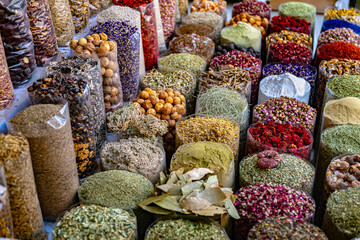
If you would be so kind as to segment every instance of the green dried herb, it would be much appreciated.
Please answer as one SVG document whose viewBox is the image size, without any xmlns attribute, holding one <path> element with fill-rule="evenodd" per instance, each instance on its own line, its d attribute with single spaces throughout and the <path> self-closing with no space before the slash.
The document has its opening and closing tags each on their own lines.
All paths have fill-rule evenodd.
<svg viewBox="0 0 360 240">
<path fill-rule="evenodd" d="M 106 207 L 129 208 L 134 208 L 141 202 L 152 195 L 154 191 L 154 187 L 152 183 L 142 175 L 122 170 L 111 170 L 109 171 L 97 173 L 87 178 L 79 188 L 78 193 L 81 202 L 87 204 L 95 204 Z"/>
<path fill-rule="evenodd" d="M 332 79 L 327 83 L 327 87 L 332 93 L 336 98 L 353 97 L 360 97 L 360 76 L 356 75 L 341 75 L 343 76 L 339 76 Z"/>
<path fill-rule="evenodd" d="M 243 187 L 257 183 L 261 183 L 261 182 L 277 184 L 286 185 L 292 188 L 303 191 L 308 194 L 311 194 L 312 189 L 315 175 L 315 170 L 313 166 L 307 162 L 302 159 L 292 155 L 286 154 L 279 154 L 282 159 L 276 167 L 270 168 L 265 169 L 261 168 L 257 165 L 258 160 L 257 153 L 242 160 L 240 164 L 240 186 Z"/>
<path fill-rule="evenodd" d="M 198 221 L 193 221 L 186 219 L 179 219 L 175 220 L 169 220 L 159 221 L 150 228 L 144 240 L 177 240 L 182 239 L 186 240 L 191 239 L 214 240 L 227 240 L 229 239 L 224 231 L 219 227 L 211 223 L 204 222 Z"/>
<path fill-rule="evenodd" d="M 127 211 L 119 208 L 110 208 L 93 205 L 87 206 L 79 206 L 72 209 L 63 216 L 56 226 L 52 233 L 53 240 L 64 239 L 111 239 L 132 240 L 136 239 L 136 217 Z"/>
<path fill-rule="evenodd" d="M 328 201 L 326 210 L 328 215 L 333 225 L 326 224 L 328 225 L 324 230 L 326 234 L 334 239 L 333 236 L 328 233 L 329 228 L 331 228 L 331 231 L 337 231 L 342 236 L 336 235 L 338 240 L 343 239 L 349 239 L 360 235 L 360 186 L 355 186 L 355 187 L 344 190 L 335 191 L 330 197 Z M 328 223 L 326 219 L 324 223 Z"/>
<path fill-rule="evenodd" d="M 159 71 L 162 72 L 172 72 L 178 70 L 186 70 L 198 76 L 205 70 L 206 66 L 206 62 L 202 57 L 188 53 L 174 53 L 160 59 L 159 62 Z"/>
</svg>

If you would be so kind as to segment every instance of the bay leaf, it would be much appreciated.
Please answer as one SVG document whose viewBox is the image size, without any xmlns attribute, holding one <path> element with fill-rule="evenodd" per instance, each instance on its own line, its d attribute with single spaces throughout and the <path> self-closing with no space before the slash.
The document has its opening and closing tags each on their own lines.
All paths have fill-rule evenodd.
<svg viewBox="0 0 360 240">
<path fill-rule="evenodd" d="M 203 184 L 203 181 L 195 181 L 197 182 L 193 182 L 185 185 L 181 188 L 181 191 L 183 195 L 187 195 L 194 191 L 195 189 L 199 189 Z"/>
<path fill-rule="evenodd" d="M 186 174 L 190 180 L 199 180 L 201 179 L 206 175 L 210 173 L 215 173 L 211 170 L 206 168 L 195 168 L 191 170 L 186 173 Z"/>
<path fill-rule="evenodd" d="M 216 175 L 214 175 L 210 176 L 207 180 L 206 183 L 204 183 L 205 188 L 218 187 L 219 185 L 218 179 Z"/>
<path fill-rule="evenodd" d="M 239 219 L 240 217 L 237 210 L 234 205 L 232 201 L 230 200 L 232 199 L 227 199 L 225 202 L 225 208 L 229 214 L 229 215 L 235 219 Z"/>
<path fill-rule="evenodd" d="M 154 202 L 160 200 L 164 199 L 168 196 L 167 194 L 163 194 L 163 195 L 152 197 L 151 197 L 147 199 L 146 199 L 137 205 L 141 207 L 149 205 Z"/>
<path fill-rule="evenodd" d="M 176 183 L 168 183 L 166 184 L 157 186 L 157 188 L 163 191 L 164 192 L 168 192 L 169 190 L 170 189 L 179 185 L 175 184 Z"/>
<path fill-rule="evenodd" d="M 168 194 L 165 198 L 158 201 L 155 201 L 154 203 L 159 206 L 165 209 L 173 211 L 182 212 L 182 208 L 180 207 L 179 203 L 174 196 L 169 196 Z"/>
<path fill-rule="evenodd" d="M 211 216 L 218 215 L 226 213 L 226 210 L 223 208 L 214 206 L 210 206 L 210 207 L 200 210 L 193 211 L 193 213 L 203 216 Z"/>
<path fill-rule="evenodd" d="M 162 185 L 166 183 L 167 182 L 167 178 L 165 174 L 162 172 L 160 172 L 160 185 Z"/>
<path fill-rule="evenodd" d="M 200 210 L 211 206 L 212 205 L 211 202 L 207 201 L 206 199 L 195 197 L 189 197 L 189 196 L 183 200 L 179 203 L 181 208 L 192 211 Z"/>
<path fill-rule="evenodd" d="M 222 191 L 220 187 L 215 187 L 211 188 L 208 188 L 203 191 L 199 193 L 198 193 L 197 197 L 200 198 L 206 199 L 208 201 L 212 204 L 216 204 L 223 201 L 227 199 L 227 197 Z"/>
<path fill-rule="evenodd" d="M 166 210 L 160 207 L 154 206 L 142 206 L 142 210 L 143 209 L 151 213 L 162 215 L 168 215 L 173 213 L 173 211 Z"/>
</svg>

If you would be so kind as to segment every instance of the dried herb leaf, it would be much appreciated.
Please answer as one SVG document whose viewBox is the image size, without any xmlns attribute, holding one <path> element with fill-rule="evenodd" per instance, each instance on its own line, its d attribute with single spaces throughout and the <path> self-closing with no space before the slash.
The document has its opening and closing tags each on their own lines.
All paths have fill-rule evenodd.
<svg viewBox="0 0 360 240">
<path fill-rule="evenodd" d="M 189 180 L 199 180 L 201 179 L 206 175 L 210 173 L 215 173 L 209 169 L 205 168 L 195 168 L 191 170 L 186 173 L 186 174 L 189 178 Z"/>
</svg>

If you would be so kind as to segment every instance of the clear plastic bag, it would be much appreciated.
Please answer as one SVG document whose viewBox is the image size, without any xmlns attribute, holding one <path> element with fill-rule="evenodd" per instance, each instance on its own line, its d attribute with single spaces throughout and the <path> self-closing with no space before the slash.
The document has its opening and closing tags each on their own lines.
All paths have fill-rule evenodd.
<svg viewBox="0 0 360 240">
<path fill-rule="evenodd" d="M 96 166 L 96 147 L 94 127 L 91 108 L 90 90 L 85 77 L 81 78 L 76 76 L 61 74 L 53 74 L 44 79 L 40 79 L 28 88 L 30 100 L 31 104 L 56 104 L 63 99 L 68 101 L 75 152 L 78 172 L 80 179 L 91 174 Z M 44 90 L 49 94 L 42 94 Z M 45 89 L 40 87 L 41 85 L 46 87 Z M 50 88 L 52 93 L 48 92 Z"/>
<path fill-rule="evenodd" d="M 7 60 L 7 62 L 13 85 L 15 87 L 21 86 L 29 81 L 36 66 L 34 51 L 34 46 L 32 34 L 30 30 L 30 23 L 28 18 L 26 6 L 27 6 L 26 0 L 9 0 L 0 2 L 0 25 L 1 33 Z"/>
<path fill-rule="evenodd" d="M 250 127 L 247 132 L 247 144 L 246 148 L 247 150 L 247 154 L 253 154 L 258 153 L 265 150 L 273 150 L 279 153 L 286 153 L 294 155 L 304 159 L 308 161 L 310 161 L 311 152 L 313 145 L 313 137 L 310 131 L 306 130 L 309 136 L 310 134 L 311 138 L 311 144 L 303 147 L 295 148 L 282 148 L 270 147 L 265 144 L 260 143 L 250 132 L 250 128 L 251 129 L 257 125 L 259 123 L 253 123 Z"/>
<path fill-rule="evenodd" d="M 44 224 L 38 197 L 37 192 L 31 159 L 29 146 L 27 141 L 25 138 L 18 135 L 0 135 L 0 142 L 8 144 L 8 148 L 5 148 L 5 151 L 13 152 L 13 148 L 18 150 L 17 154 L 6 155 L 2 162 L 4 166 L 7 186 L 8 187 L 11 211 L 15 236 L 16 239 L 44 239 L 38 237 L 47 235 L 44 229 Z"/>
<path fill-rule="evenodd" d="M 2 219 L 0 222 L 0 237 L 9 238 L 14 238 L 13 226 L 12 221 L 10 206 L 9 195 L 7 188 L 4 169 L 2 163 L 0 163 L 0 219 Z"/>
<path fill-rule="evenodd" d="M 188 35 L 184 35 L 179 37 L 176 37 L 170 41 L 169 46 L 170 53 L 180 53 L 185 52 L 201 56 L 202 57 L 206 60 L 208 65 L 215 52 L 215 45 L 213 41 L 209 38 L 195 34 Z"/>
<path fill-rule="evenodd" d="M 153 0 L 154 5 L 154 9 L 156 21 L 157 36 L 158 42 L 158 48 L 160 52 L 161 52 L 167 49 L 166 48 L 164 34 L 163 28 L 161 15 L 159 3 L 159 0 Z"/>
<path fill-rule="evenodd" d="M 206 24 L 210 25 L 214 27 L 215 35 L 215 43 L 219 45 L 221 31 L 223 27 L 223 18 L 217 14 L 213 12 L 192 12 L 183 19 L 182 23 L 185 24 Z"/>
<path fill-rule="evenodd" d="M 164 35 L 165 43 L 168 44 L 174 33 L 175 29 L 175 16 L 177 5 L 177 0 L 159 0 L 160 10 Z"/>
<path fill-rule="evenodd" d="M 75 56 L 72 57 L 64 58 L 59 62 L 52 62 L 45 68 L 48 74 L 56 73 L 69 74 L 84 79 L 88 83 L 90 91 L 90 95 L 91 103 L 90 107 L 93 125 L 96 147 L 96 152 L 99 152 L 103 145 L 106 140 L 106 121 L 104 101 L 103 88 L 103 83 L 101 75 L 100 66 L 100 61 L 96 58 L 82 58 Z"/>
<path fill-rule="evenodd" d="M 137 11 L 129 7 L 125 7 L 113 5 L 107 9 L 100 12 L 96 18 L 97 22 L 99 23 L 103 23 L 107 21 L 115 21 L 122 22 L 129 21 L 130 26 L 136 27 L 141 33 L 141 19 L 140 12 Z M 142 79 L 145 75 L 145 64 L 143 48 L 142 37 L 140 37 L 140 64 L 139 69 L 140 79 Z M 132 17 L 130 20 L 128 17 L 130 14 Z"/>
<path fill-rule="evenodd" d="M 200 23 L 198 24 L 185 24 L 181 25 L 175 29 L 175 35 L 176 37 L 185 35 L 189 34 L 193 34 L 193 33 L 198 35 L 207 37 L 211 39 L 213 41 L 215 41 L 215 31 L 214 27 L 208 24 L 204 24 Z"/>
<path fill-rule="evenodd" d="M 54 26 L 56 36 L 58 45 L 61 46 L 67 46 L 70 40 L 74 38 L 75 32 L 75 27 L 73 22 L 69 4 L 68 0 L 48 0 L 51 12 L 51 15 Z"/>
<path fill-rule="evenodd" d="M 76 168 L 74 146 L 72 137 L 68 105 L 64 99 L 65 105 L 36 105 L 24 110 L 16 115 L 8 124 L 10 132 L 15 133 L 20 132 L 28 139 L 31 152 L 33 169 L 36 180 L 36 187 L 40 203 L 43 216 L 45 220 L 54 221 L 59 217 L 71 206 L 77 202 L 77 190 L 79 186 L 79 181 Z M 44 117 L 42 110 L 53 116 L 45 123 L 35 123 L 35 117 L 33 113 L 31 118 L 24 118 L 20 117 L 25 111 L 29 112 L 31 108 Z"/>
<path fill-rule="evenodd" d="M 0 110 L 2 110 L 9 106 L 15 98 L 13 86 L 11 80 L 11 79 L 6 60 L 5 52 L 2 40 L 0 35 L 0 70 L 1 68 L 0 72 L 0 87 L 1 85 L 0 92 Z"/>
<path fill-rule="evenodd" d="M 136 29 L 129 30 L 133 27 L 125 23 L 115 22 L 106 22 L 101 24 L 100 24 L 91 29 L 91 33 L 97 33 L 99 34 L 103 32 L 110 38 L 117 43 L 117 59 L 119 67 L 119 74 L 121 82 L 122 87 L 123 99 L 125 101 L 129 101 L 137 97 L 139 85 L 139 70 L 140 50 L 139 52 L 140 44 L 140 30 L 135 28 Z M 127 28 L 126 32 L 127 35 L 123 35 L 114 33 L 114 29 L 120 31 L 124 28 Z M 107 29 L 105 32 L 104 28 Z M 107 90 L 104 88 L 105 92 Z"/>
<path fill-rule="evenodd" d="M 143 48 L 147 51 L 144 51 L 145 67 L 146 70 L 150 70 L 157 67 L 157 63 L 159 58 L 159 47 L 157 31 L 156 10 L 155 2 L 151 2 L 151 3 L 144 5 L 137 6 L 135 9 L 139 11 L 141 15 L 141 32 L 142 36 Z"/>
<path fill-rule="evenodd" d="M 56 39 L 55 32 L 51 16 L 50 8 L 47 0 L 27 0 L 27 13 L 29 18 L 30 24 L 30 28 L 32 33 L 34 44 L 34 48 L 36 61 L 38 66 L 42 66 L 56 56 L 58 52 L 58 47 Z"/>
<path fill-rule="evenodd" d="M 107 8 L 112 4 L 112 0 L 89 0 L 90 16 L 94 16 L 95 15 L 102 10 Z"/>
<path fill-rule="evenodd" d="M 72 16 L 73 21 L 75 28 L 75 32 L 77 33 L 84 29 L 90 21 L 90 15 L 89 0 L 68 0 L 69 2 L 70 9 Z"/>
</svg>

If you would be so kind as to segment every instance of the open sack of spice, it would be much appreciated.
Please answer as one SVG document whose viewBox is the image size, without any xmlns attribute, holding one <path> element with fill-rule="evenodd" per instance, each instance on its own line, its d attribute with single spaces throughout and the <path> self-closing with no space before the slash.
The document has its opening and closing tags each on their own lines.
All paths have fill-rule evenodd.
<svg viewBox="0 0 360 240">
<path fill-rule="evenodd" d="M 160 177 L 160 181 L 156 186 L 156 196 L 146 199 L 138 205 L 145 210 L 157 214 L 164 215 L 168 215 L 176 213 L 187 214 L 194 214 L 204 216 L 213 216 L 227 213 L 234 218 L 238 220 L 239 216 L 233 204 L 234 198 L 233 191 L 229 188 L 222 188 L 219 184 L 218 179 L 214 172 L 206 168 L 196 168 L 184 173 L 184 169 L 181 168 L 176 171 L 171 172 L 169 176 L 161 173 Z"/>
</svg>

